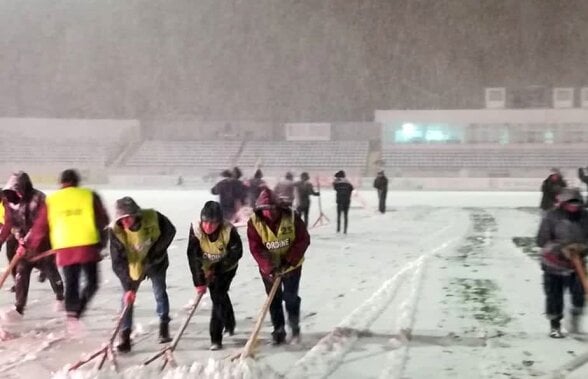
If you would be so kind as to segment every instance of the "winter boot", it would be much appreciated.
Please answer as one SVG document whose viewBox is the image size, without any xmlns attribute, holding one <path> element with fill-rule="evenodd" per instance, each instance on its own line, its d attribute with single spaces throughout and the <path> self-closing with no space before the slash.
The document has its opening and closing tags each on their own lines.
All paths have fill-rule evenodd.
<svg viewBox="0 0 588 379">
<path fill-rule="evenodd" d="M 272 332 L 272 344 L 275 345 L 279 345 L 284 343 L 286 338 L 286 333 L 283 327 L 277 329 Z"/>
<path fill-rule="evenodd" d="M 159 343 L 168 343 L 172 340 L 169 333 L 169 323 L 167 322 L 160 322 L 159 329 Z"/>
<path fill-rule="evenodd" d="M 300 340 L 300 334 L 299 317 L 295 316 L 296 317 L 289 317 L 289 321 L 288 321 L 291 331 L 291 337 L 289 342 L 294 344 L 299 342 Z"/>
<path fill-rule="evenodd" d="M 210 347 L 210 350 L 213 351 L 217 351 L 222 349 L 222 343 L 217 343 L 213 342 Z"/>
<path fill-rule="evenodd" d="M 550 322 L 551 330 L 549 336 L 552 338 L 556 339 L 560 339 L 565 337 L 561 331 L 561 325 L 560 320 L 551 320 Z"/>
<path fill-rule="evenodd" d="M 117 346 L 117 351 L 123 353 L 127 353 L 131 351 L 131 340 L 130 336 L 131 334 L 131 330 L 129 329 L 125 329 L 120 332 L 119 339 L 119 343 Z"/>
</svg>

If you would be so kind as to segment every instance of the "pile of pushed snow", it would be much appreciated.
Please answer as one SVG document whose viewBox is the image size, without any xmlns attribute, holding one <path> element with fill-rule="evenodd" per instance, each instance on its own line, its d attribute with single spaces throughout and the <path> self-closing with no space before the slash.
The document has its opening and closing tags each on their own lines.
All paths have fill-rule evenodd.
<svg viewBox="0 0 588 379">
<path fill-rule="evenodd" d="M 132 367 L 120 373 L 116 373 L 110 369 L 106 368 L 100 371 L 76 370 L 69 373 L 66 367 L 52 376 L 53 379 L 193 379 L 197 378 L 208 379 L 254 379 L 256 378 L 267 379 L 281 378 L 270 367 L 250 359 L 242 361 L 219 360 L 209 359 L 206 365 L 195 361 L 191 366 L 182 366 L 160 372 L 158 366 L 138 366 Z"/>
</svg>

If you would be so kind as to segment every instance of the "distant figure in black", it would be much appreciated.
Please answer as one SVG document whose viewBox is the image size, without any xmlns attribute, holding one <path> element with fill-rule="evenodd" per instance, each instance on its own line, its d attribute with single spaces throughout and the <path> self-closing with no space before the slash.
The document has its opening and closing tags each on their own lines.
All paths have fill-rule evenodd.
<svg viewBox="0 0 588 379">
<path fill-rule="evenodd" d="M 383 214 L 386 212 L 386 201 L 388 186 L 388 180 L 384 173 L 384 170 L 378 172 L 373 185 L 377 190 L 378 197 L 379 203 L 379 212 Z"/>
<path fill-rule="evenodd" d="M 341 228 L 341 215 L 345 216 L 344 217 L 344 226 L 343 231 L 346 235 L 348 224 L 348 214 L 350 205 L 351 197 L 352 192 L 354 188 L 350 182 L 346 178 L 345 172 L 342 169 L 335 174 L 335 179 L 333 183 L 333 187 L 336 193 L 337 213 L 337 233 L 339 233 Z"/>
</svg>

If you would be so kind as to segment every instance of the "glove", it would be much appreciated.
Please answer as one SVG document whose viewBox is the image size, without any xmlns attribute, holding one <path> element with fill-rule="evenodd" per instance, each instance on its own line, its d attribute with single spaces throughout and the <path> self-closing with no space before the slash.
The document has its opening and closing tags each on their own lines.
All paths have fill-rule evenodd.
<svg viewBox="0 0 588 379">
<path fill-rule="evenodd" d="M 197 286 L 195 287 L 197 294 L 202 295 L 204 295 L 205 294 L 207 290 L 207 286 L 203 285 L 201 286 Z"/>
<path fill-rule="evenodd" d="M 131 305 L 135 302 L 136 296 L 136 292 L 131 290 L 127 291 L 126 291 L 124 295 L 124 301 L 126 305 Z"/>
<path fill-rule="evenodd" d="M 20 258 L 21 258 L 25 256 L 27 252 L 26 248 L 23 245 L 19 245 L 16 251 L 16 255 Z"/>
</svg>

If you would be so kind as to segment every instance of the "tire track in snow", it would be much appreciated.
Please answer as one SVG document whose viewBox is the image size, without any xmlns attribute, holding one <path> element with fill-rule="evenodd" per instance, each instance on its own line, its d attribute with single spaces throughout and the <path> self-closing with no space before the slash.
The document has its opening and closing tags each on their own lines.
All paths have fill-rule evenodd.
<svg viewBox="0 0 588 379">
<path fill-rule="evenodd" d="M 409 348 L 408 343 L 411 337 L 416 311 L 416 306 L 420 291 L 424 272 L 430 255 L 427 255 L 417 267 L 408 284 L 410 287 L 410 293 L 406 300 L 400 306 L 400 314 L 397 320 L 395 330 L 399 331 L 399 339 L 394 339 L 390 342 L 399 347 L 399 348 L 391 351 L 388 356 L 388 365 L 382 371 L 378 378 L 387 379 L 400 378 L 402 374 L 407 358 Z"/>
<path fill-rule="evenodd" d="M 380 316 L 393 300 L 398 290 L 403 283 L 403 279 L 413 271 L 418 274 L 422 273 L 422 265 L 428 257 L 445 249 L 461 238 L 461 235 L 450 239 L 416 259 L 407 263 L 391 278 L 384 283 L 370 298 L 357 308 L 334 329 L 324 337 L 293 366 L 286 376 L 288 378 L 324 378 L 333 372 L 341 363 L 346 354 L 351 350 L 359 338 L 360 333 L 368 329 L 373 323 Z M 434 233 L 431 237 L 441 235 L 453 227 L 453 223 Z"/>
</svg>

